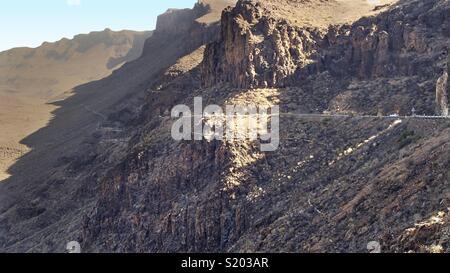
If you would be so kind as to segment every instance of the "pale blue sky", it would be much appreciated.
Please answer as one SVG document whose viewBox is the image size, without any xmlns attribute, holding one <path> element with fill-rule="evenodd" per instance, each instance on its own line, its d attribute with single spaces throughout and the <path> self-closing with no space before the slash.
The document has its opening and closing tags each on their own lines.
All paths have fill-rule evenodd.
<svg viewBox="0 0 450 273">
<path fill-rule="evenodd" d="M 197 1 L 193 0 L 0 0 L 0 51 L 22 46 L 35 47 L 40 45 L 45 41 L 54 42 L 64 37 L 71 38 L 77 34 L 109 28 L 116 30 L 128 29 L 133 30 L 151 30 L 155 27 L 157 15 L 161 14 L 169 8 L 192 8 Z"/>
</svg>

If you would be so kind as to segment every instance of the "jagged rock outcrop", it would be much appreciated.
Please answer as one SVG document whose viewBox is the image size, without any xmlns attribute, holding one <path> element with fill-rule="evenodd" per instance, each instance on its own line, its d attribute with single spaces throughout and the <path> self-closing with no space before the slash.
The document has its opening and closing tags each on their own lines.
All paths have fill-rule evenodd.
<svg viewBox="0 0 450 273">
<path fill-rule="evenodd" d="M 318 30 L 300 28 L 290 25 L 285 21 L 279 20 L 269 17 L 267 12 L 258 1 L 239 1 L 235 8 L 224 11 L 222 18 L 221 34 L 219 40 L 207 46 L 203 66 L 203 86 L 209 86 L 225 82 L 234 86 L 243 88 L 254 87 L 271 87 L 283 85 L 300 69 L 307 66 L 312 56 L 317 50 L 317 41 L 320 34 Z"/>
<path fill-rule="evenodd" d="M 446 12 L 450 12 L 449 7 L 440 3 L 418 1 L 418 11 L 412 11 L 410 7 L 403 2 L 396 7 L 375 17 L 363 18 L 351 25 L 332 26 L 327 31 L 290 25 L 285 20 L 273 18 L 259 1 L 239 1 L 235 9 L 226 10 L 223 15 L 220 39 L 207 47 L 203 67 L 203 86 L 211 86 L 218 83 L 225 82 L 236 87 L 277 87 L 299 84 L 301 79 L 319 72 L 328 71 L 335 76 L 356 77 L 360 79 L 370 79 L 382 77 L 412 76 L 431 77 L 436 78 L 436 70 L 441 52 L 448 42 L 448 26 L 450 22 Z"/>
<path fill-rule="evenodd" d="M 369 79 L 383 77 L 389 77 L 421 75 L 421 77 L 435 77 L 442 51 L 447 47 L 448 37 L 443 39 L 442 34 L 446 32 L 450 21 L 444 14 L 443 10 L 450 12 L 449 7 L 430 1 L 424 2 L 420 1 L 418 11 L 412 12 L 409 5 L 401 4 L 397 7 L 381 14 L 376 17 L 363 18 L 351 26 L 332 27 L 326 36 L 325 41 L 326 46 L 322 52 L 322 69 L 326 69 L 337 75 L 355 75 L 362 79 Z M 424 18 L 436 18 L 428 21 Z"/>
<path fill-rule="evenodd" d="M 209 6 L 198 2 L 193 9 L 172 9 L 163 14 L 158 16 L 156 28 L 153 35 L 162 40 L 179 39 L 184 39 L 183 48 L 179 48 L 179 50 L 183 50 L 188 53 L 196 49 L 199 45 L 211 42 L 217 35 L 217 31 L 219 27 L 217 21 L 210 24 L 201 23 L 196 20 L 209 12 Z M 145 53 L 145 47 L 144 49 L 144 55 Z"/>
</svg>

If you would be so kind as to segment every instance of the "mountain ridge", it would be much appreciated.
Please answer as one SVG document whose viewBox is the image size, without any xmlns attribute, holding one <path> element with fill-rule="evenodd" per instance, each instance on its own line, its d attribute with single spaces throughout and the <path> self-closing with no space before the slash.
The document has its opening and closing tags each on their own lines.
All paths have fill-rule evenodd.
<svg viewBox="0 0 450 273">
<path fill-rule="evenodd" d="M 122 66 L 107 77 L 97 81 L 90 82 L 74 88 L 73 95 L 63 100 L 59 100 L 52 103 L 58 109 L 52 110 L 53 117 L 47 125 L 20 141 L 32 149 L 7 170 L 12 175 L 0 184 L 0 245 L 0 249 L 10 252 L 22 251 L 27 252 L 48 251 L 55 252 L 63 252 L 67 243 L 59 243 L 69 238 L 77 238 L 86 213 L 91 209 L 95 200 L 95 189 L 99 186 L 91 182 L 105 172 L 109 164 L 115 165 L 127 150 L 126 139 L 126 128 L 142 119 L 146 109 L 142 103 L 145 99 L 146 90 L 152 86 L 160 72 L 175 64 L 179 58 L 196 50 L 205 43 L 209 43 L 215 37 L 218 24 L 200 24 L 193 21 L 188 21 L 192 31 L 179 36 L 157 31 L 145 43 L 141 57 Z M 85 162 L 98 163 L 103 160 L 108 164 L 95 170 L 86 170 Z M 100 150 L 108 151 L 109 155 L 97 156 L 97 145 L 103 146 Z"/>
<path fill-rule="evenodd" d="M 59 103 L 61 107 L 50 124 L 26 140 L 35 149 L 12 167 L 12 177 L 0 186 L 0 248 L 6 251 L 63 252 L 67 241 L 78 240 L 84 252 L 156 252 L 160 253 L 185 252 L 367 252 L 369 242 L 378 241 L 383 252 L 450 252 L 448 215 L 450 187 L 450 122 L 444 118 L 421 118 L 422 114 L 443 115 L 435 110 L 450 85 L 445 83 L 449 59 L 442 51 L 449 43 L 450 5 L 446 0 L 403 0 L 354 21 L 324 28 L 298 25 L 278 15 L 276 9 L 268 14 L 262 1 L 239 0 L 235 7 L 224 9 L 219 23 L 203 24 L 197 21 L 203 13 L 196 9 L 179 11 L 180 18 L 163 16 L 171 26 L 162 26 L 173 34 L 158 30 L 147 40 L 141 58 L 124 65 L 107 78 L 78 87 L 73 97 Z M 195 97 L 202 97 L 206 103 L 221 105 L 280 106 L 280 148 L 272 152 L 262 152 L 258 141 L 174 141 L 170 133 L 174 122 L 169 111 L 178 104 L 192 106 Z M 306 3 L 312 1 L 279 1 L 285 3 Z"/>
<path fill-rule="evenodd" d="M 448 41 L 445 35 L 446 17 L 438 15 L 450 7 L 443 1 L 431 1 L 409 17 L 403 14 L 417 6 L 415 1 L 405 1 L 374 17 L 362 18 L 351 25 L 333 27 L 313 39 L 315 46 L 310 46 L 310 36 L 294 34 L 311 31 L 307 29 L 298 29 L 281 19 L 266 17 L 255 1 L 239 1 L 235 8 L 226 10 L 222 15 L 221 34 L 215 42 L 206 45 L 203 62 L 198 69 L 190 69 L 172 78 L 170 83 L 156 89 L 147 109 L 159 108 L 140 122 L 139 129 L 129 144 L 132 151 L 100 180 L 99 198 L 92 213 L 85 219 L 81 242 L 88 251 L 153 252 L 365 252 L 370 241 L 378 240 L 385 251 L 429 251 L 434 249 L 449 250 L 444 226 L 426 240 L 415 239 L 406 229 L 436 214 L 442 215 L 448 208 L 449 123 L 446 119 L 427 121 L 413 118 L 381 118 L 386 115 L 411 115 L 412 105 L 421 113 L 434 114 L 436 82 L 442 74 L 442 48 Z M 190 105 L 196 95 L 216 105 L 256 103 L 260 105 L 280 105 L 282 113 L 293 114 L 280 120 L 281 148 L 273 153 L 261 153 L 256 141 L 225 141 L 173 142 L 169 134 L 172 122 L 165 111 L 178 103 Z M 184 86 L 186 79 L 197 79 L 191 90 L 178 99 L 173 94 L 179 94 L 178 85 Z M 328 111 L 339 116 L 330 115 L 296 118 L 296 114 Z M 308 54 L 312 49 L 312 61 L 306 64 L 296 61 L 300 54 Z M 385 65 L 388 58 L 400 58 L 389 71 Z M 435 22 L 416 21 L 421 15 L 425 18 L 436 18 Z M 254 80 L 267 75 L 270 85 Z M 290 64 L 298 64 L 300 68 L 289 69 Z M 260 34 L 264 39 L 253 38 L 254 33 Z M 414 65 L 415 61 L 433 65 Z M 293 50 L 301 44 L 300 51 Z"/>
<path fill-rule="evenodd" d="M 0 53 L 0 129 L 2 133 L 0 137 L 0 179 L 7 177 L 7 168 L 21 156 L 29 151 L 29 147 L 20 143 L 23 138 L 44 126 L 52 117 L 51 112 L 56 108 L 48 103 L 71 97 L 72 89 L 76 86 L 94 80 L 98 80 L 107 76 L 126 62 L 134 60 L 140 56 L 146 39 L 152 32 L 139 32 L 125 31 L 115 32 L 108 30 L 93 32 L 89 34 L 76 35 L 72 40 L 64 38 L 54 43 L 46 42 L 36 48 L 17 48 L 6 51 Z"/>
<path fill-rule="evenodd" d="M 29 92 L 31 96 L 44 91 L 41 89 L 51 89 L 48 96 L 57 96 L 75 86 L 90 80 L 99 79 L 105 76 L 125 62 L 138 58 L 141 52 L 145 40 L 152 32 L 144 32 L 122 31 L 116 32 L 106 29 L 106 30 L 77 35 L 72 39 L 64 38 L 53 43 L 45 42 L 40 46 L 35 48 L 17 48 L 5 51 L 0 53 L 0 68 L 3 75 L 0 88 L 20 92 Z M 40 83 L 32 78 L 46 79 L 46 83 Z M 102 53 L 94 52 L 102 49 Z M 75 67 L 71 67 L 71 61 Z M 57 72 L 63 70 L 63 74 Z M 95 57 L 96 61 L 91 60 Z"/>
</svg>

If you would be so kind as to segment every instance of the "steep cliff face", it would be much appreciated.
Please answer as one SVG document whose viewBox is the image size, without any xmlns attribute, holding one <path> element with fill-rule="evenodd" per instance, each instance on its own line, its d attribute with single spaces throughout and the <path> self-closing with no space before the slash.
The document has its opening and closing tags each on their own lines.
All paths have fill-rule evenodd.
<svg viewBox="0 0 450 273">
<path fill-rule="evenodd" d="M 323 54 L 325 68 L 338 74 L 349 73 L 364 79 L 383 77 L 410 76 L 435 77 L 437 71 L 444 61 L 441 57 L 447 47 L 450 36 L 448 34 L 448 26 L 450 22 L 448 17 L 449 7 L 442 2 L 430 1 L 400 1 L 396 7 L 375 17 L 363 18 L 351 26 L 345 26 L 331 29 L 326 37 L 327 47 Z M 411 9 L 415 3 L 416 9 Z"/>
<path fill-rule="evenodd" d="M 64 252 L 67 239 L 76 239 L 79 235 L 83 218 L 92 208 L 96 200 L 97 181 L 106 171 L 120 163 L 131 149 L 128 143 L 133 136 L 144 127 L 146 114 L 156 113 L 152 103 L 145 104 L 145 95 L 158 81 L 169 68 L 173 68 L 169 74 L 175 71 L 189 70 L 193 67 L 184 66 L 182 61 L 178 62 L 181 57 L 195 54 L 204 44 L 212 41 L 216 37 L 218 28 L 217 22 L 220 18 L 212 17 L 210 23 L 200 24 L 195 20 L 185 22 L 189 27 L 187 31 L 179 35 L 173 35 L 169 32 L 156 31 L 153 36 L 146 40 L 141 57 L 120 67 L 109 77 L 76 87 L 73 96 L 63 101 L 58 102 L 59 108 L 49 124 L 23 141 L 33 149 L 30 153 L 21 157 L 17 164 L 10 168 L 11 177 L 0 184 L 0 247 L 2 251 Z M 171 105 L 181 96 L 171 93 L 160 97 L 167 99 L 167 105 Z M 185 85 L 196 79 L 187 76 Z"/>
<path fill-rule="evenodd" d="M 450 132 L 448 120 L 394 117 L 382 118 L 364 115 L 406 113 L 414 106 L 421 114 L 434 111 L 437 79 L 442 75 L 443 64 L 442 49 L 448 42 L 448 0 L 402 1 L 379 14 L 344 25 L 310 27 L 281 18 L 297 5 L 333 5 L 341 1 L 268 0 L 264 1 L 239 1 L 235 8 L 225 9 L 220 24 L 203 24 L 196 19 L 186 26 L 177 26 L 176 18 L 164 19 L 176 26 L 177 37 L 159 31 L 147 42 L 143 56 L 117 73 L 110 84 L 119 84 L 125 78 L 134 84 L 133 89 L 147 91 L 146 98 L 120 102 L 88 142 L 90 154 L 65 158 L 67 163 L 61 173 L 82 177 L 69 185 L 89 184 L 78 189 L 77 194 L 96 193 L 90 206 L 78 214 L 71 233 L 86 252 L 365 252 L 369 241 L 380 241 L 383 251 L 448 251 L 448 217 L 445 213 L 450 205 Z M 283 114 L 280 118 L 280 148 L 272 152 L 261 152 L 259 141 L 174 141 L 170 134 L 174 120 L 170 118 L 170 111 L 175 104 L 191 105 L 197 95 L 210 105 L 279 105 Z M 0 245 L 27 249 L 38 242 L 53 250 L 61 242 L 47 233 L 44 237 L 36 236 L 27 242 L 0 236 Z M 25 219 L 42 223 L 40 207 L 32 204 L 9 210 L 2 215 L 18 215 Z M 12 234 L 18 220 L 4 216 L 0 221 L 1 234 Z M 354 114 L 346 116 L 302 116 L 323 111 Z M 439 224 L 429 221 L 435 215 L 439 215 Z M 276 2 L 287 5 L 276 10 Z M 66 235 L 64 224 L 59 232 Z M 182 11 L 182 18 L 192 18 Z M 135 113 L 125 120 L 125 113 Z M 151 70 L 149 63 L 159 65 Z M 70 216 L 63 223 L 70 223 Z"/>
<path fill-rule="evenodd" d="M 158 16 L 156 28 L 156 33 L 169 34 L 174 36 L 179 35 L 183 35 L 187 33 L 196 19 L 208 13 L 208 9 L 206 5 L 196 4 L 193 9 L 184 9 L 180 10 L 176 9 L 170 9 L 163 14 Z"/>
<path fill-rule="evenodd" d="M 317 63 L 319 71 L 327 71 L 337 78 L 352 78 L 351 88 L 340 96 L 350 98 L 345 102 L 337 103 L 342 108 L 352 108 L 352 103 L 356 112 L 369 105 L 363 106 L 362 101 L 374 101 L 370 94 L 381 97 L 395 95 L 400 103 L 392 106 L 390 102 L 385 100 L 376 106 L 379 114 L 388 113 L 411 114 L 411 109 L 417 109 L 420 114 L 434 115 L 435 111 L 436 80 L 442 75 L 442 69 L 447 60 L 445 55 L 450 39 L 448 28 L 450 22 L 448 17 L 449 7 L 445 1 L 399 1 L 396 5 L 375 17 L 362 18 L 353 24 L 330 28 L 324 40 L 320 59 Z M 367 95 L 362 96 L 360 91 L 355 92 L 353 87 L 373 89 L 369 82 L 376 82 L 381 92 L 363 92 Z M 352 99 L 358 97 L 359 103 Z M 409 91 L 402 91 L 408 86 Z M 338 106 L 331 109 L 338 110 Z"/>
<path fill-rule="evenodd" d="M 268 13 L 259 2 L 251 1 L 239 1 L 236 8 L 227 10 L 223 13 L 221 35 L 218 41 L 207 46 L 203 68 L 203 86 L 210 86 L 220 83 L 229 83 L 236 87 L 244 88 L 281 86 L 287 82 L 297 71 L 310 63 L 312 57 L 317 51 L 317 42 L 320 38 L 319 30 L 311 30 L 289 25 L 286 21 L 279 20 L 269 17 Z"/>
<path fill-rule="evenodd" d="M 228 10 L 223 14 L 221 35 L 219 40 L 207 47 L 203 66 L 205 87 L 224 82 L 230 83 L 236 87 L 279 87 L 298 84 L 301 79 L 318 72 L 328 71 L 336 76 L 355 77 L 363 80 L 384 77 L 408 76 L 435 77 L 438 68 L 442 63 L 441 53 L 446 49 L 450 37 L 448 33 L 448 7 L 440 3 L 418 1 L 417 8 L 420 12 L 412 11 L 409 4 L 401 3 L 396 7 L 375 17 L 363 18 L 351 25 L 330 26 L 328 30 L 293 26 L 283 19 L 270 17 L 270 13 L 259 1 L 240 1 L 235 9 Z"/>
<path fill-rule="evenodd" d="M 130 153 L 101 179 L 99 198 L 94 210 L 85 219 L 80 241 L 88 251 L 188 252 L 221 251 L 365 252 L 369 241 L 379 240 L 385 251 L 447 249 L 446 222 L 434 230 L 436 234 L 420 241 L 421 246 L 413 245 L 414 238 L 405 230 L 448 208 L 450 134 L 447 120 L 408 119 L 361 117 L 366 113 L 375 114 L 406 113 L 413 105 L 422 112 L 433 111 L 436 79 L 442 75 L 442 46 L 448 43 L 446 14 L 440 11 L 449 9 L 448 2 L 437 0 L 417 6 L 417 1 L 405 1 L 376 17 L 362 19 L 352 25 L 334 26 L 327 30 L 297 27 L 265 11 L 266 7 L 256 1 L 239 1 L 234 9 L 228 9 L 223 13 L 219 40 L 206 46 L 203 61 L 196 57 L 194 63 L 200 66 L 182 69 L 177 65 L 164 71 L 156 87 L 157 95 L 149 95 L 148 110 L 157 106 L 157 114 L 148 114 L 129 144 Z M 280 120 L 280 149 L 266 154 L 260 151 L 258 141 L 223 142 L 219 141 L 175 142 L 169 134 L 173 122 L 166 113 L 175 102 L 191 105 L 195 96 L 202 96 L 205 101 L 218 105 L 233 104 L 279 105 L 288 114 Z M 299 117 L 294 114 L 330 110 L 340 113 L 347 111 L 358 115 L 354 117 Z M 180 94 L 180 85 L 185 87 L 186 79 L 197 79 L 188 91 Z"/>
</svg>

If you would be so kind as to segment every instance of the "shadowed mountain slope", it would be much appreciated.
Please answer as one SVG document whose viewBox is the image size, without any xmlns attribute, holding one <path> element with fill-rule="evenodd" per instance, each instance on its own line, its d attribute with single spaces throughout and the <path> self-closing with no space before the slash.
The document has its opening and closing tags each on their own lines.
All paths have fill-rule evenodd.
<svg viewBox="0 0 450 273">
<path fill-rule="evenodd" d="M 218 32 L 218 18 L 208 24 L 199 23 L 195 19 L 208 14 L 209 9 L 197 4 L 188 16 L 179 16 L 177 24 L 188 26 L 186 32 L 160 31 L 169 28 L 160 22 L 152 37 L 146 40 L 142 56 L 136 60 L 127 63 L 102 80 L 91 82 L 74 88 L 72 96 L 52 103 L 57 109 L 52 112 L 53 117 L 48 125 L 22 140 L 21 143 L 29 147 L 32 151 L 23 155 L 8 171 L 12 176 L 0 183 L 0 249 L 7 252 L 26 251 L 34 252 L 51 251 L 64 251 L 67 238 L 77 238 L 81 227 L 82 219 L 90 210 L 96 198 L 97 179 L 127 153 L 128 129 L 132 120 L 140 116 L 146 91 L 155 83 L 160 72 L 175 64 L 180 57 L 197 50 L 205 44 L 211 42 Z M 166 14 L 186 14 L 185 10 L 172 10 Z M 97 151 L 103 154 L 98 156 Z"/>
<path fill-rule="evenodd" d="M 204 24 L 198 20 L 211 10 L 199 3 L 193 10 L 170 10 L 159 18 L 158 28 L 147 42 L 141 58 L 125 65 L 106 79 L 78 87 L 74 96 L 62 102 L 50 125 L 23 141 L 35 149 L 11 168 L 13 176 L 0 186 L 0 249 L 7 251 L 64 251 L 65 242 L 78 240 L 86 252 L 366 252 L 368 242 L 379 241 L 384 252 L 449 252 L 448 214 L 450 191 L 450 124 L 447 118 L 424 118 L 415 114 L 435 115 L 448 91 L 448 62 L 447 47 L 450 41 L 450 3 L 444 0 L 402 0 L 385 7 L 373 7 L 368 14 L 357 8 L 351 22 L 324 22 L 304 25 L 293 22 L 283 12 L 296 12 L 297 5 L 310 5 L 326 15 L 329 3 L 361 5 L 361 1 L 241 1 L 222 12 L 220 23 Z M 260 141 L 229 139 L 225 141 L 174 141 L 170 134 L 174 120 L 170 116 L 171 107 L 181 103 L 190 106 L 199 95 L 206 104 L 280 106 L 280 147 L 274 152 L 260 152 Z"/>
<path fill-rule="evenodd" d="M 145 40 L 150 36 L 152 32 L 142 32 L 124 31 L 116 32 L 108 30 L 75 36 L 73 39 L 63 39 L 54 43 L 45 43 L 37 48 L 17 48 L 6 51 L 0 53 L 0 181 L 9 175 L 5 171 L 20 156 L 29 151 L 29 147 L 19 143 L 21 139 L 46 125 L 51 117 L 51 111 L 55 109 L 47 102 L 61 100 L 71 95 L 72 88 L 78 85 L 103 78 L 111 74 L 111 72 L 127 62 L 136 59 L 141 55 Z"/>
<path fill-rule="evenodd" d="M 80 240 L 87 251 L 146 252 L 366 252 L 369 241 L 379 241 L 384 251 L 449 251 L 446 213 L 449 206 L 449 119 L 429 120 L 411 116 L 413 106 L 420 113 L 434 115 L 437 80 L 445 73 L 447 56 L 442 54 L 449 42 L 447 12 L 450 7 L 446 1 L 434 1 L 420 5 L 415 1 L 402 1 L 375 16 L 363 18 L 352 23 L 326 28 L 303 28 L 271 15 L 265 6 L 257 1 L 239 1 L 235 8 L 227 9 L 222 16 L 220 37 L 205 48 L 203 60 L 197 68 L 169 69 L 164 74 L 162 82 L 151 89 L 142 119 L 128 145 L 130 152 L 100 180 L 99 199 L 86 219 Z M 258 141 L 174 141 L 169 134 L 173 121 L 169 116 L 171 107 L 179 103 L 191 105 L 195 96 L 200 96 L 210 104 L 226 105 L 235 104 L 279 105 L 284 116 L 280 116 L 280 148 L 273 152 L 260 152 Z M 422 224 L 435 215 L 442 215 L 438 224 Z M 328 112 L 339 115 L 305 116 L 300 114 Z M 430 227 L 410 230 L 415 224 Z M 396 113 L 410 117 L 396 117 Z"/>
</svg>

